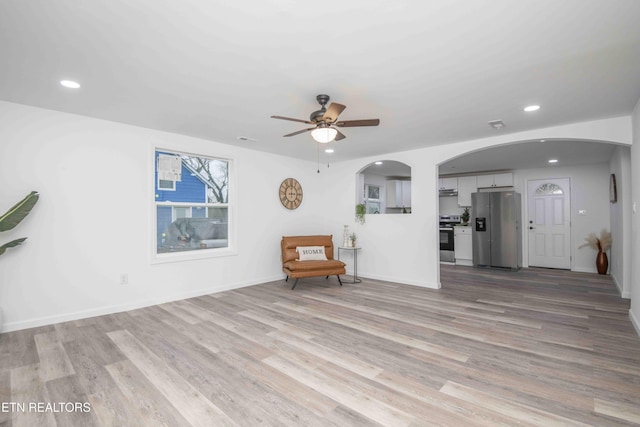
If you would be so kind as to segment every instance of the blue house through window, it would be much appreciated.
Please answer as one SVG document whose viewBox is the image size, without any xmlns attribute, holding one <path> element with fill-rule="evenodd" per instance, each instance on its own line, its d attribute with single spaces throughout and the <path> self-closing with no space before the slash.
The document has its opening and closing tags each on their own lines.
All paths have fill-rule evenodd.
<svg viewBox="0 0 640 427">
<path fill-rule="evenodd" d="M 158 253 L 202 249 L 227 246 L 228 221 L 227 204 L 214 199 L 215 191 L 227 197 L 228 167 L 227 161 L 156 151 L 155 156 L 155 177 L 156 231 Z M 175 180 L 164 179 L 167 175 L 158 171 L 159 160 L 163 156 L 164 161 L 170 156 L 179 160 L 180 168 L 179 178 Z M 213 167 L 217 167 L 215 176 L 212 172 Z M 219 178 L 220 182 L 216 182 L 214 178 Z"/>
</svg>

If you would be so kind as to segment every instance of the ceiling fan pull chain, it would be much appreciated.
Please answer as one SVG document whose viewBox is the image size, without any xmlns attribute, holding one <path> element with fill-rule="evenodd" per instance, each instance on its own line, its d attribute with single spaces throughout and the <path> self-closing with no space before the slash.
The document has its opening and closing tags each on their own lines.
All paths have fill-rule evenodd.
<svg viewBox="0 0 640 427">
<path fill-rule="evenodd" d="M 319 167 L 320 161 L 320 143 L 317 143 L 317 164 L 318 170 L 317 168 L 317 173 L 320 173 Z"/>
</svg>

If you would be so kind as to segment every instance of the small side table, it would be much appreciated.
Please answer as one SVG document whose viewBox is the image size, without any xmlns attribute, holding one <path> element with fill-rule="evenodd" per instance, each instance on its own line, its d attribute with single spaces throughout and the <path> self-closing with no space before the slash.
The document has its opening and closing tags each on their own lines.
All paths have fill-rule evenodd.
<svg viewBox="0 0 640 427">
<path fill-rule="evenodd" d="M 341 250 L 352 251 L 353 255 L 354 262 L 353 275 L 353 281 L 351 282 L 346 282 L 349 283 L 361 283 L 361 279 L 358 278 L 357 271 L 357 258 L 358 250 L 363 249 L 360 247 L 340 247 L 339 245 L 338 250 L 338 260 L 340 260 L 340 252 Z"/>
</svg>

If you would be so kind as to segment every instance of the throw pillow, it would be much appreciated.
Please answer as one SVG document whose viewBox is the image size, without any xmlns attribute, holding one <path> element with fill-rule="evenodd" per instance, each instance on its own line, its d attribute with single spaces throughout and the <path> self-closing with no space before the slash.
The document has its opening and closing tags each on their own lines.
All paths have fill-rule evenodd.
<svg viewBox="0 0 640 427">
<path fill-rule="evenodd" d="M 325 246 L 306 246 L 304 247 L 297 247 L 296 250 L 299 254 L 299 261 L 318 260 L 327 260 L 325 252 Z"/>
</svg>

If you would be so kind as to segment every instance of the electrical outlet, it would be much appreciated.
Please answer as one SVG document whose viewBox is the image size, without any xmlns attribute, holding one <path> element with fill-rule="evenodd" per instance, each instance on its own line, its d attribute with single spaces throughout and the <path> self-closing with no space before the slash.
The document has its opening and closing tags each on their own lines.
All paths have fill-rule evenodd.
<svg viewBox="0 0 640 427">
<path fill-rule="evenodd" d="M 127 285 L 129 282 L 128 274 L 124 273 L 123 272 L 120 276 L 120 284 L 123 285 Z"/>
</svg>

